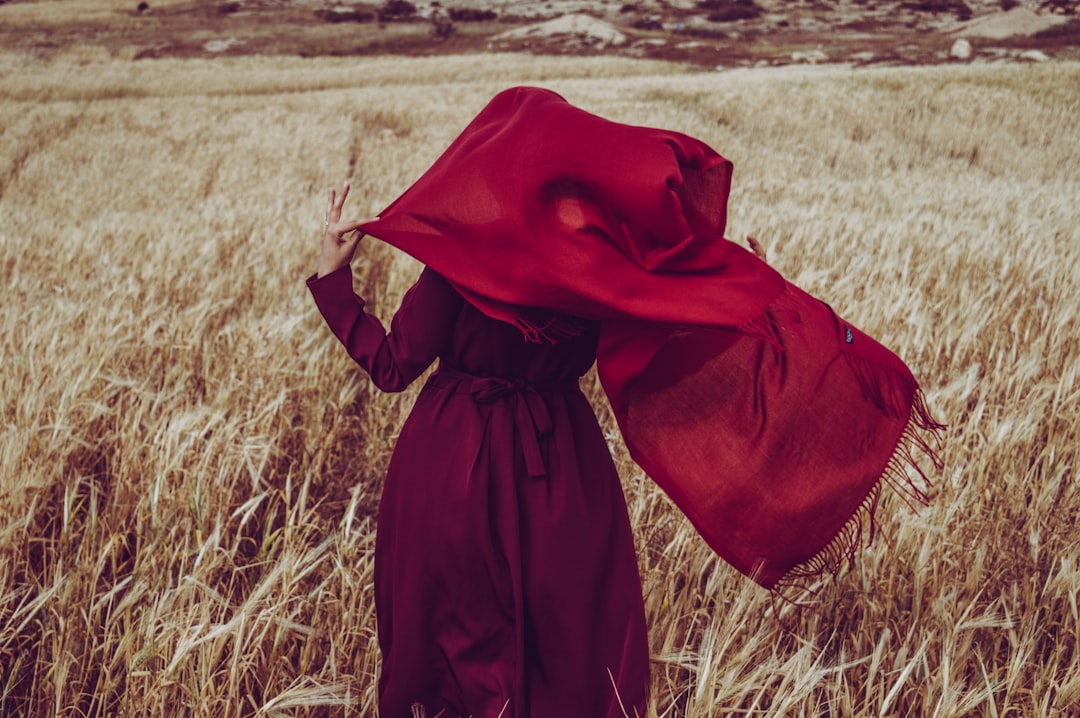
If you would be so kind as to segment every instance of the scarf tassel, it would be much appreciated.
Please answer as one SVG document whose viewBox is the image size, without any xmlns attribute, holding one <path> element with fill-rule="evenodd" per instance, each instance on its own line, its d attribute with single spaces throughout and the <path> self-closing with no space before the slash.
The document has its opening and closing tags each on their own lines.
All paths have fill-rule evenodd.
<svg viewBox="0 0 1080 718">
<path fill-rule="evenodd" d="M 581 322 L 567 316 L 553 313 L 548 314 L 542 318 L 536 315 L 530 316 L 520 313 L 514 315 L 511 321 L 523 334 L 527 342 L 537 344 L 541 343 L 552 344 L 582 336 L 587 333 L 587 326 Z"/>
<path fill-rule="evenodd" d="M 785 352 L 786 348 L 781 337 L 780 325 L 791 326 L 801 322 L 798 312 L 792 309 L 779 308 L 774 305 L 769 307 L 763 312 L 739 325 L 736 330 L 739 334 L 762 341 L 770 346 L 778 352 Z"/>
</svg>

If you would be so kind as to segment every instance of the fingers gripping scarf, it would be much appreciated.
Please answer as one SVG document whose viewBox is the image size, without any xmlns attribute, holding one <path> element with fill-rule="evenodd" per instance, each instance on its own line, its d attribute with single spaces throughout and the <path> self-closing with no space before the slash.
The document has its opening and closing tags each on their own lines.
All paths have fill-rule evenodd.
<svg viewBox="0 0 1080 718">
<path fill-rule="evenodd" d="M 598 372 L 632 458 L 662 487 L 720 556 L 767 589 L 839 568 L 873 532 L 863 530 L 884 482 L 923 502 L 926 476 L 914 459 L 922 451 L 939 466 L 929 443 L 943 427 L 930 418 L 915 379 L 900 358 L 837 316 L 828 306 L 789 283 L 750 252 L 723 238 L 732 165 L 702 142 L 678 133 L 614 123 L 575 108 L 553 92 L 517 87 L 497 95 L 421 178 L 364 230 L 418 258 L 452 282 L 470 302 L 490 316 L 518 324 L 530 339 L 553 341 L 576 332 L 575 317 L 601 321 Z"/>
</svg>

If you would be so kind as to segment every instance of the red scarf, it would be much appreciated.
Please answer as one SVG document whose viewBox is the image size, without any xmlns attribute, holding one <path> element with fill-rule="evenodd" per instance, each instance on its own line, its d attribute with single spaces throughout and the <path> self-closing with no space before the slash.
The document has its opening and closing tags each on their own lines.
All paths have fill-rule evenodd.
<svg viewBox="0 0 1080 718">
<path fill-rule="evenodd" d="M 422 177 L 364 230 L 418 258 L 452 282 L 470 302 L 489 315 L 519 325 L 530 339 L 555 341 L 577 329 L 571 316 L 602 321 L 597 369 L 633 459 L 666 491 L 718 555 L 767 588 L 837 569 L 862 543 L 863 519 L 872 517 L 882 481 L 923 502 L 926 477 L 912 456 L 918 448 L 939 464 L 926 439 L 942 429 L 927 413 L 916 379 L 898 357 L 786 280 L 752 253 L 723 238 L 732 165 L 701 141 L 678 133 L 611 122 L 574 107 L 553 92 L 532 88 L 515 88 L 498 94 Z"/>
</svg>

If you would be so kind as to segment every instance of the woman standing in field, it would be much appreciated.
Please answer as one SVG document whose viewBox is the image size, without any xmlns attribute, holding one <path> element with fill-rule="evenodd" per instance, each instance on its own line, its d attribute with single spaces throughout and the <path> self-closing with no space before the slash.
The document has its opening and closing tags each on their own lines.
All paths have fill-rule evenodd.
<svg viewBox="0 0 1080 718">
<path fill-rule="evenodd" d="M 322 315 L 353 357 L 385 391 L 400 391 L 438 360 L 397 440 L 380 507 L 376 553 L 376 602 L 383 663 L 378 689 L 383 718 L 423 715 L 532 718 L 602 718 L 645 713 L 649 676 L 645 620 L 633 540 L 621 488 L 604 437 L 577 381 L 595 361 L 631 455 L 666 490 L 719 555 L 769 589 L 834 568 L 857 547 L 861 508 L 872 507 L 883 479 L 904 483 L 912 446 L 929 450 L 918 430 L 936 431 L 914 379 L 900 360 L 771 270 L 761 258 L 723 239 L 731 165 L 705 145 L 678 133 L 613 123 L 581 111 L 548 91 L 517 87 L 497 95 L 418 182 L 375 220 L 341 221 L 349 188 L 330 193 L 318 272 L 307 282 Z M 389 334 L 352 291 L 349 261 L 367 231 L 412 254 L 427 266 L 394 315 Z"/>
<path fill-rule="evenodd" d="M 337 195 L 331 190 L 318 274 L 308 283 L 322 314 L 353 357 L 383 391 L 401 391 L 438 357 L 439 369 L 426 384 L 398 438 L 383 492 L 376 547 L 376 602 L 383 663 L 380 679 L 380 716 L 413 716 L 412 706 L 423 706 L 427 716 L 580 716 L 586 718 L 623 715 L 619 702 L 643 715 L 649 672 L 644 613 L 634 545 L 618 477 L 593 411 L 579 389 L 577 380 L 594 363 L 599 326 L 588 322 L 580 336 L 553 344 L 527 342 L 520 329 L 481 313 L 436 272 L 427 268 L 406 295 L 387 332 L 353 294 L 348 263 L 359 239 L 357 223 L 339 222 L 349 187 Z"/>
</svg>

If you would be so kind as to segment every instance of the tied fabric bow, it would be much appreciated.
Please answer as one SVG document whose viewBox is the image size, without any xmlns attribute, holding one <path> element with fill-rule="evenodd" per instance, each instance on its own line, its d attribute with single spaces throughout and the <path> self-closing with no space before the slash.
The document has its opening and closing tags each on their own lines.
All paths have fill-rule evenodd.
<svg viewBox="0 0 1080 718">
<path fill-rule="evenodd" d="M 532 479 L 547 476 L 547 469 L 539 443 L 553 432 L 553 422 L 545 400 L 537 388 L 562 389 L 576 386 L 576 381 L 571 382 L 534 384 L 520 378 L 510 379 L 498 377 L 481 377 L 443 368 L 440 372 L 465 382 L 468 392 L 478 404 L 490 404 L 500 400 L 510 398 L 515 425 L 521 444 L 527 472 Z"/>
</svg>

